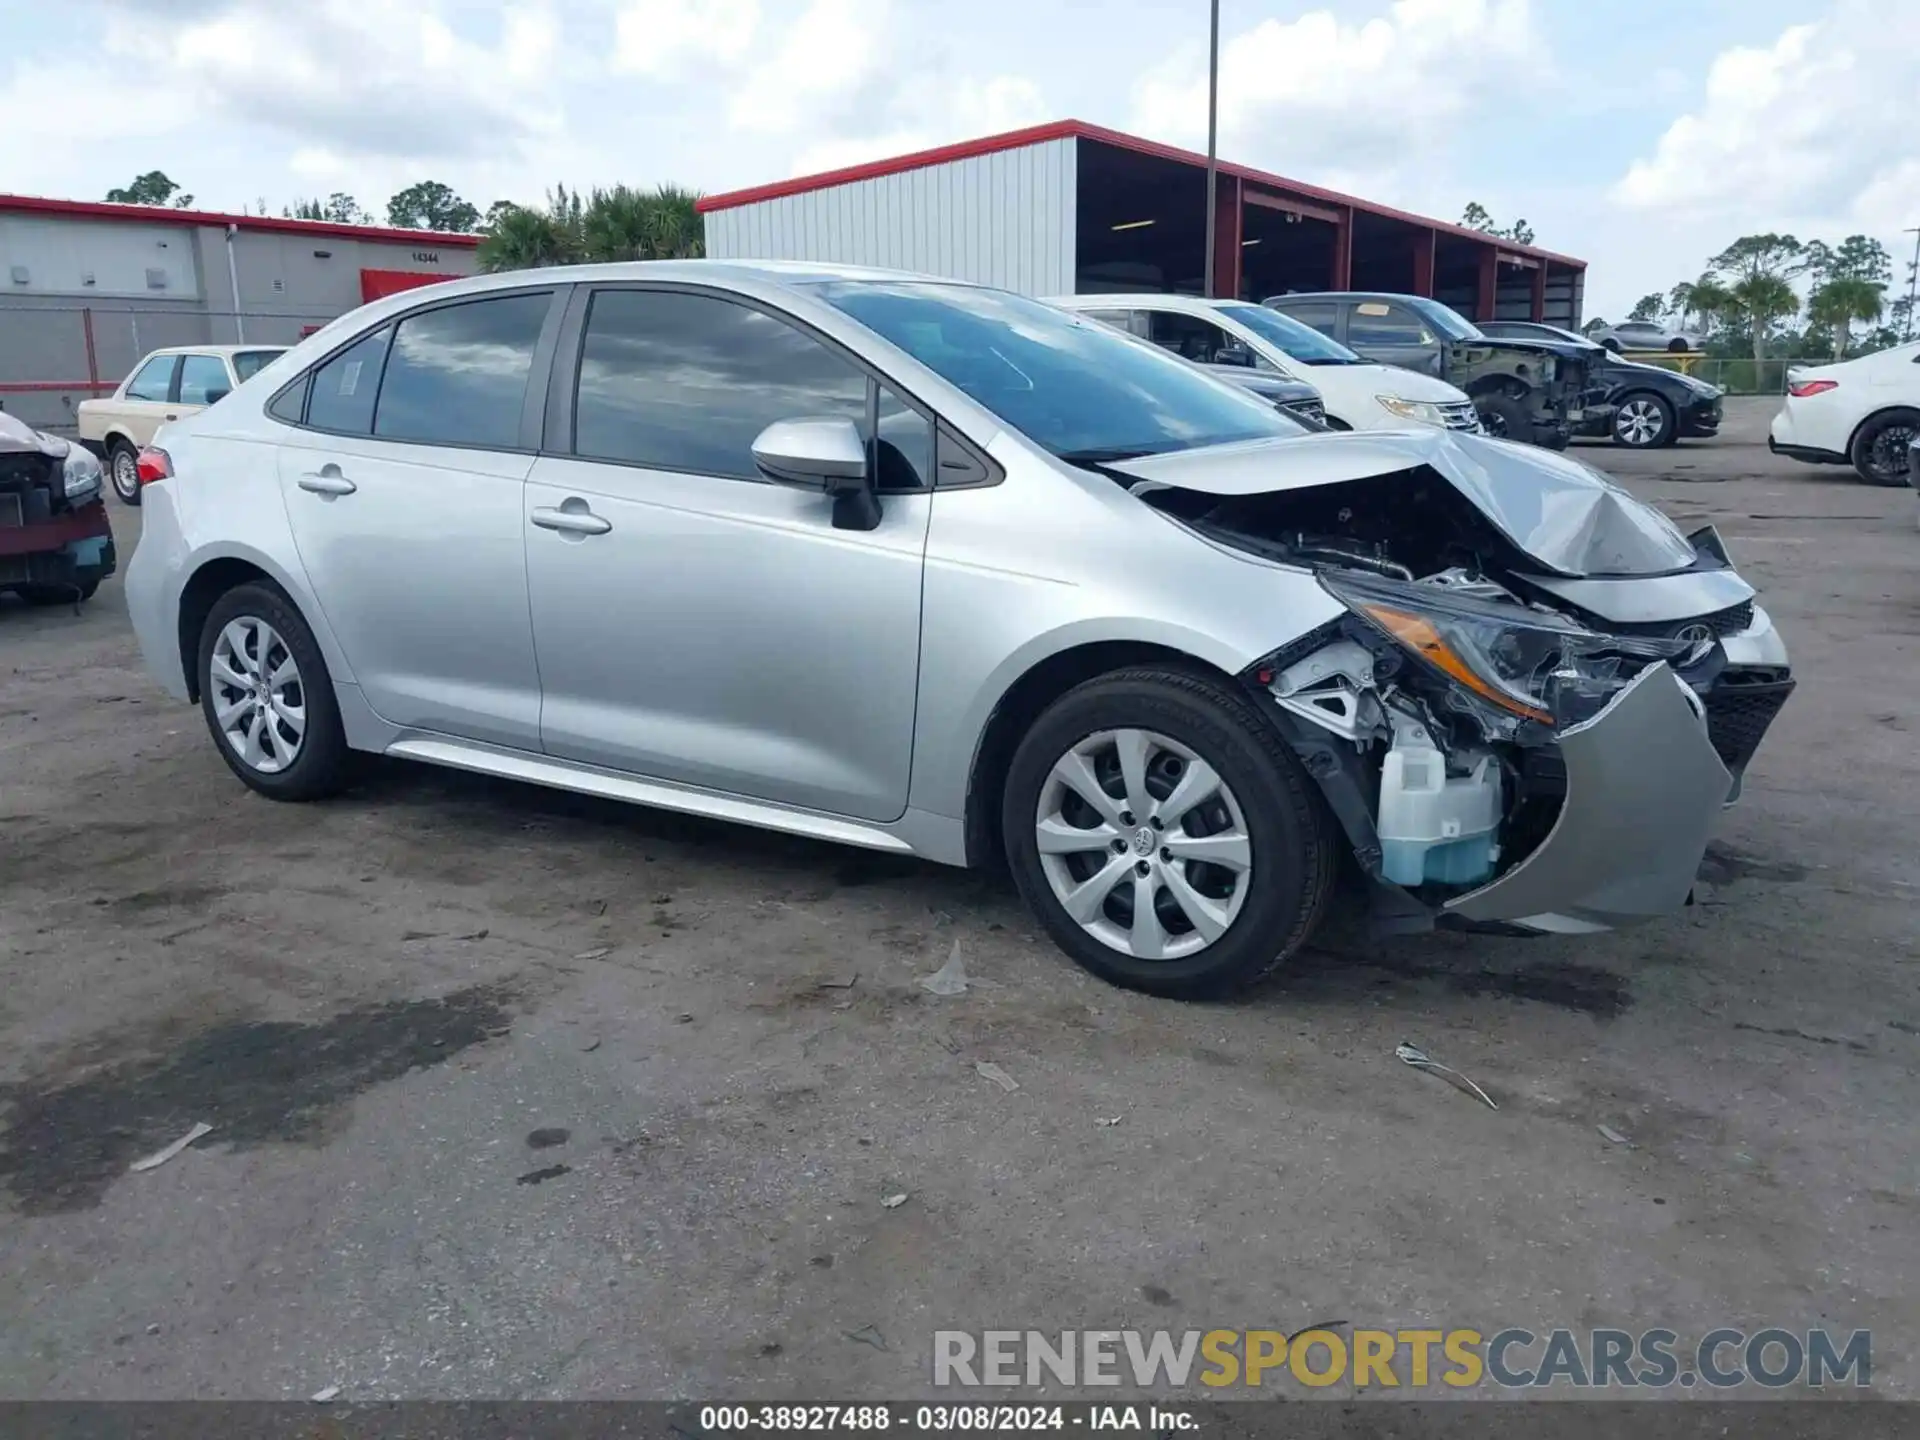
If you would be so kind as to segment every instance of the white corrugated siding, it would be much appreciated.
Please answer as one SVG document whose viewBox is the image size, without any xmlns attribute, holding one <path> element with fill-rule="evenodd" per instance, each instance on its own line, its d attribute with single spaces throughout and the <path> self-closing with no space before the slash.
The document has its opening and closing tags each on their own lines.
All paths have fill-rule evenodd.
<svg viewBox="0 0 1920 1440">
<path fill-rule="evenodd" d="M 794 259 L 901 269 L 995 285 L 1033 295 L 1069 293 L 1074 287 L 1077 140 L 1070 137 L 714 211 L 704 216 L 707 255 L 717 259 Z"/>
</svg>

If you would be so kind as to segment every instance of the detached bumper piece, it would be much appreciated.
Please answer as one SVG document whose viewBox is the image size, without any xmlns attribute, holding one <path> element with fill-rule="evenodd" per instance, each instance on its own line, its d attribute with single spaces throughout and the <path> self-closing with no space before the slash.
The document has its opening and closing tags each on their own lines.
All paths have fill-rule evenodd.
<svg viewBox="0 0 1920 1440">
<path fill-rule="evenodd" d="M 1697 698 L 1665 663 L 1646 668 L 1592 718 L 1567 730 L 1556 745 L 1566 770 L 1566 796 L 1550 833 L 1527 857 L 1495 881 L 1447 903 L 1445 913 L 1472 922 L 1508 922 L 1547 932 L 1606 928 L 1642 922 L 1682 908 L 1734 779 L 1701 723 Z"/>
<path fill-rule="evenodd" d="M 1790 679 L 1772 679 L 1772 672 L 1729 670 L 1701 697 L 1706 711 L 1709 742 L 1723 764 L 1736 778 L 1743 773 L 1796 684 Z"/>
</svg>

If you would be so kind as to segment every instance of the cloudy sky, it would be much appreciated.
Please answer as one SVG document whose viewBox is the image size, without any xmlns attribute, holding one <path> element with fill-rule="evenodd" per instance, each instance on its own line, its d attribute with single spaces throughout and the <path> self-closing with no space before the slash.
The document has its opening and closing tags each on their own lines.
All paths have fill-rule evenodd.
<svg viewBox="0 0 1920 1440">
<path fill-rule="evenodd" d="M 1 0 L 0 190 L 90 199 L 148 169 L 162 168 L 209 208 L 234 209 L 343 189 L 374 205 L 417 178 L 443 179 L 474 201 L 537 200 L 549 186 L 676 181 L 714 192 L 1069 115 L 1183 145 L 1204 145 L 1206 0 L 340 0 Z M 1707 256 L 1737 234 L 1773 228 L 1833 240 L 1862 229 L 1907 255 L 1920 214 L 1920 2 L 1905 0 L 1223 0 L 1222 155 L 1450 220 L 1476 199 L 1503 221 L 1524 215 L 1546 246 L 1589 259 L 1588 314 L 1614 315 L 1642 293 L 1697 274 Z"/>
</svg>

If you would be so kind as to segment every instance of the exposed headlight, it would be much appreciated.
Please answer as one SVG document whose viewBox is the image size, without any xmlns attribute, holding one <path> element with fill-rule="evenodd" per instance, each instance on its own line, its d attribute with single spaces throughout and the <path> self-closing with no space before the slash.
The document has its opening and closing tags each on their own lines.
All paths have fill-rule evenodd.
<svg viewBox="0 0 1920 1440">
<path fill-rule="evenodd" d="M 90 499 L 101 491 L 103 480 L 102 464 L 88 451 L 77 444 L 70 444 L 63 468 L 65 495 L 69 502 L 80 503 Z"/>
<path fill-rule="evenodd" d="M 1445 418 L 1438 406 L 1430 402 L 1414 400 L 1396 396 L 1380 395 L 1375 398 L 1387 410 L 1400 418 L 1440 427 L 1445 427 Z"/>
<path fill-rule="evenodd" d="M 1431 669 L 1506 714 L 1553 726 L 1555 698 L 1565 685 L 1590 693 L 1594 686 L 1612 688 L 1625 660 L 1677 659 L 1688 647 L 1676 641 L 1600 635 L 1550 612 L 1450 592 L 1443 588 L 1348 571 L 1321 571 L 1319 581 L 1336 598 Z"/>
</svg>

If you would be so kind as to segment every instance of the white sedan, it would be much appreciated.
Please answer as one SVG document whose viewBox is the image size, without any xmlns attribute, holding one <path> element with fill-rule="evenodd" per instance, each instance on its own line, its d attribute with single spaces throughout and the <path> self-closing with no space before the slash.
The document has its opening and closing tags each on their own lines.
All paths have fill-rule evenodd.
<svg viewBox="0 0 1920 1440">
<path fill-rule="evenodd" d="M 1464 392 L 1433 376 L 1393 366 L 1375 364 L 1294 318 L 1249 302 L 1151 293 L 1077 295 L 1051 298 L 1048 303 L 1098 319 L 1225 375 L 1258 371 L 1306 382 L 1319 390 L 1332 428 L 1350 430 L 1397 430 L 1433 427 L 1468 433 L 1482 432 L 1474 403 Z"/>
<path fill-rule="evenodd" d="M 1894 486 L 1907 483 L 1907 448 L 1920 432 L 1920 341 L 1839 363 L 1790 369 L 1787 396 L 1770 429 L 1769 450 L 1809 463 L 1850 464 L 1869 485 Z"/>
</svg>

